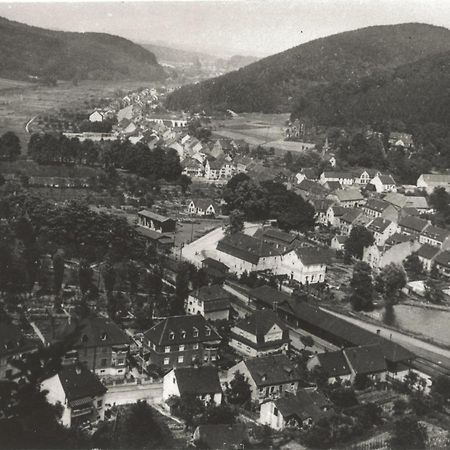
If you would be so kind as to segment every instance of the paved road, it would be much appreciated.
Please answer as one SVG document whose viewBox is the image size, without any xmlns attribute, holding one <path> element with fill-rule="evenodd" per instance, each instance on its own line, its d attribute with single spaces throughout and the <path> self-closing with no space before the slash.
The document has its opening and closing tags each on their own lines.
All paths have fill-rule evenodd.
<svg viewBox="0 0 450 450">
<path fill-rule="evenodd" d="M 401 345 L 413 352 L 422 360 L 429 361 L 433 364 L 450 370 L 450 351 L 429 343 L 405 334 L 401 332 L 386 328 L 381 324 L 374 324 L 352 317 L 321 307 L 324 310 L 336 316 L 361 327 L 373 333 L 377 333 L 377 330 L 380 330 L 380 335 Z"/>
<path fill-rule="evenodd" d="M 147 400 L 151 403 L 158 403 L 162 401 L 163 385 L 162 383 L 151 383 L 153 384 L 141 385 L 123 385 L 109 386 L 108 391 L 105 395 L 105 403 L 119 405 L 137 402 L 139 400 Z"/>
</svg>

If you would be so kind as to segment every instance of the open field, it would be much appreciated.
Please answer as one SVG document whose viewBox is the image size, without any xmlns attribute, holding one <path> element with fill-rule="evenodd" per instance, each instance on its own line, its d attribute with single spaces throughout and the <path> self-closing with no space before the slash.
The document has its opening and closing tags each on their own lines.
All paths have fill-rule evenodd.
<svg viewBox="0 0 450 450">
<path fill-rule="evenodd" d="M 127 91 L 148 85 L 150 83 L 136 81 L 132 82 L 122 81 L 81 81 L 77 87 L 70 82 L 60 82 L 54 87 L 45 86 L 22 82 L 0 79 L 0 134 L 9 131 L 14 131 L 20 138 L 24 147 L 28 141 L 29 136 L 25 129 L 25 125 L 35 116 L 44 112 L 66 107 L 83 109 L 91 101 L 103 97 L 110 97 L 118 90 Z"/>
</svg>

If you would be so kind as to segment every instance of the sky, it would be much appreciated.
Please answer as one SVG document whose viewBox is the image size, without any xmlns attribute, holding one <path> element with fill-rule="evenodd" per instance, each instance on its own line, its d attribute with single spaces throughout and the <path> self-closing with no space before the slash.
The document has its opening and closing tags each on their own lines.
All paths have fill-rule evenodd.
<svg viewBox="0 0 450 450">
<path fill-rule="evenodd" d="M 210 0 L 114 2 L 107 1 L 87 2 L 15 2 L 0 0 L 0 15 L 9 19 L 41 27 L 69 31 L 87 31 L 104 32 L 119 35 L 140 43 L 162 42 L 178 48 L 193 49 L 222 57 L 234 54 L 264 56 L 276 53 L 316 38 L 344 31 L 375 25 L 415 22 L 429 23 L 450 28 L 450 0 L 238 0 L 218 1 Z"/>
</svg>

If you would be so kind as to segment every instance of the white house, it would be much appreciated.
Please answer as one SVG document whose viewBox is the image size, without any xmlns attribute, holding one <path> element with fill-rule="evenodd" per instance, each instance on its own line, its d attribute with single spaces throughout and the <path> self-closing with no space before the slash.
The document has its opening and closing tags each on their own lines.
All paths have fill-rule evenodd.
<svg viewBox="0 0 450 450">
<path fill-rule="evenodd" d="M 324 171 L 320 177 L 320 184 L 324 184 L 330 181 L 334 181 L 338 182 L 342 185 L 352 185 L 354 182 L 354 177 L 351 172 L 339 171 Z"/>
<path fill-rule="evenodd" d="M 338 379 L 342 381 L 350 381 L 352 373 L 346 359 L 341 351 L 334 351 L 332 352 L 318 353 L 308 360 L 307 365 L 307 369 L 310 371 L 314 370 L 316 367 L 320 367 L 321 369 L 326 375 L 330 384 L 335 383 Z"/>
<path fill-rule="evenodd" d="M 364 248 L 362 260 L 370 265 L 372 269 L 378 270 L 391 263 L 402 264 L 406 257 L 419 249 L 420 245 L 417 241 L 411 241 L 407 241 L 401 242 L 391 246 L 387 245 L 382 246 L 374 245 Z"/>
<path fill-rule="evenodd" d="M 214 285 L 210 286 L 204 286 L 196 290 L 191 292 L 185 302 L 185 309 L 187 313 L 193 315 L 200 314 L 208 320 L 228 320 L 230 312 L 230 302 L 231 296 L 228 292 L 218 285 Z"/>
<path fill-rule="evenodd" d="M 76 364 L 63 366 L 61 370 L 55 375 L 45 380 L 41 384 L 41 390 L 48 391 L 47 395 L 47 399 L 49 403 L 54 405 L 59 403 L 63 408 L 63 412 L 61 418 L 61 422 L 64 426 L 69 427 L 80 426 L 89 423 L 97 422 L 104 419 L 104 396 L 107 391 L 106 387 L 101 383 L 97 375 L 90 371 L 82 364 Z"/>
<path fill-rule="evenodd" d="M 93 123 L 96 122 L 102 122 L 104 119 L 103 113 L 101 111 L 97 110 L 94 110 L 89 116 L 89 121 Z"/>
<path fill-rule="evenodd" d="M 216 405 L 220 405 L 222 401 L 222 391 L 217 368 L 210 366 L 203 366 L 199 367 L 178 367 L 171 370 L 163 377 L 163 400 L 167 402 L 172 397 L 194 396 L 200 399 L 206 403 L 213 401 Z"/>
<path fill-rule="evenodd" d="M 430 195 L 436 187 L 442 187 L 446 189 L 446 191 L 450 191 L 450 174 L 421 174 L 416 183 L 417 187 L 424 190 Z"/>
<path fill-rule="evenodd" d="M 215 203 L 209 199 L 204 199 L 198 198 L 200 199 L 195 199 L 191 200 L 188 206 L 188 213 L 193 215 L 204 216 L 215 216 L 218 211 L 217 207 Z"/>
<path fill-rule="evenodd" d="M 396 233 L 397 229 L 397 224 L 387 219 L 383 219 L 382 217 L 377 217 L 368 225 L 367 229 L 373 233 L 374 239 L 376 245 L 380 246 L 384 245 L 387 239 L 391 236 Z"/>
<path fill-rule="evenodd" d="M 396 183 L 392 176 L 390 175 L 377 175 L 371 180 L 370 184 L 372 184 L 375 188 L 377 193 L 392 192 L 397 192 L 397 188 Z"/>
<path fill-rule="evenodd" d="M 449 230 L 434 226 L 430 224 L 419 234 L 419 242 L 422 244 L 428 244 L 432 246 L 438 247 L 445 250 L 450 248 L 450 232 Z"/>
</svg>

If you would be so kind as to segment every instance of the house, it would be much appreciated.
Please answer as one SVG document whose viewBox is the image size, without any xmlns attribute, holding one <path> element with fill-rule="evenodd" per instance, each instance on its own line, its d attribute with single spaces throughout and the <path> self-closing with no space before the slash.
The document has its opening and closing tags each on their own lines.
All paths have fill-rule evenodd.
<svg viewBox="0 0 450 450">
<path fill-rule="evenodd" d="M 341 206 L 333 205 L 328 208 L 326 215 L 326 219 L 327 223 L 333 227 L 338 228 L 340 225 L 340 220 L 345 213 L 348 212 L 348 209 Z"/>
<path fill-rule="evenodd" d="M 316 222 L 322 225 L 327 226 L 329 225 L 327 217 L 327 215 L 328 209 L 335 203 L 331 200 L 325 199 L 312 199 L 311 202 L 313 204 L 315 211 L 316 215 L 315 216 Z"/>
<path fill-rule="evenodd" d="M 198 198 L 200 199 L 191 200 L 188 206 L 187 211 L 189 214 L 201 216 L 215 216 L 218 212 L 218 208 L 214 201 L 208 199 Z"/>
<path fill-rule="evenodd" d="M 217 359 L 218 348 L 221 338 L 215 329 L 207 322 L 203 316 L 202 315 L 171 316 L 161 321 L 144 333 L 143 345 L 149 351 L 149 363 L 166 370 L 176 366 L 188 366 L 199 362 L 209 363 Z"/>
<path fill-rule="evenodd" d="M 354 182 L 354 177 L 352 173 L 351 172 L 339 171 L 325 171 L 321 174 L 320 179 L 320 183 L 323 184 L 330 181 L 335 181 L 339 182 L 342 186 L 348 185 L 352 185 Z"/>
<path fill-rule="evenodd" d="M 317 182 L 306 179 L 303 179 L 299 184 L 294 187 L 294 191 L 299 195 L 305 200 L 307 200 L 310 198 L 323 198 L 327 195 L 327 190 L 323 186 Z"/>
<path fill-rule="evenodd" d="M 210 157 L 206 159 L 205 166 L 205 171 L 204 173 L 205 179 L 211 180 L 228 179 L 232 177 L 235 171 L 234 165 L 224 159 L 225 158 L 214 159 Z"/>
<path fill-rule="evenodd" d="M 149 244 L 153 246 L 159 251 L 163 251 L 167 252 L 171 250 L 169 249 L 174 246 L 174 238 L 172 234 L 161 233 L 148 228 L 142 227 L 140 226 L 136 228 L 137 232 L 146 239 Z"/>
<path fill-rule="evenodd" d="M 445 277 L 448 278 L 450 277 L 450 251 L 448 250 L 444 250 L 436 255 L 434 259 L 434 262 L 439 273 Z"/>
<path fill-rule="evenodd" d="M 207 257 L 202 262 L 202 267 L 205 271 L 208 276 L 214 280 L 222 282 L 226 277 L 229 271 L 229 267 L 213 258 Z"/>
<path fill-rule="evenodd" d="M 12 364 L 13 360 L 21 358 L 24 353 L 30 352 L 36 349 L 38 346 L 28 339 L 27 339 L 18 326 L 12 323 L 9 323 L 4 320 L 0 322 L 0 380 L 11 379 L 20 371 Z"/>
<path fill-rule="evenodd" d="M 167 402 L 172 397 L 190 397 L 194 396 L 207 403 L 212 401 L 215 405 L 220 405 L 222 401 L 222 391 L 217 368 L 210 366 L 203 366 L 201 367 L 177 367 L 170 370 L 163 378 L 163 400 Z"/>
<path fill-rule="evenodd" d="M 172 219 L 153 212 L 148 210 L 142 210 L 138 212 L 137 222 L 139 226 L 145 227 L 157 232 L 164 233 L 174 232 L 176 228 L 176 221 Z"/>
<path fill-rule="evenodd" d="M 352 207 L 356 207 L 360 206 L 365 203 L 365 199 L 361 193 L 358 189 L 338 189 L 332 193 L 327 196 L 327 199 L 331 200 L 335 202 L 341 206 L 349 208 Z"/>
<path fill-rule="evenodd" d="M 361 346 L 342 349 L 342 352 L 351 371 L 351 375 L 350 377 L 352 382 L 354 381 L 357 375 L 369 377 L 372 381 L 385 381 L 388 370 L 387 362 L 380 346 L 376 344 Z"/>
<path fill-rule="evenodd" d="M 76 363 L 77 364 L 64 365 L 59 372 L 41 383 L 41 390 L 47 391 L 47 399 L 49 403 L 54 405 L 61 404 L 63 411 L 62 410 L 61 423 L 67 427 L 76 427 L 95 422 L 104 419 L 104 396 L 107 391 L 106 387 L 101 383 L 97 375 L 90 371 L 84 364 Z"/>
<path fill-rule="evenodd" d="M 374 239 L 376 245 L 380 246 L 384 245 L 387 239 L 394 234 L 397 230 L 397 224 L 387 219 L 383 219 L 382 217 L 377 217 L 368 225 L 367 229 L 373 233 Z"/>
<path fill-rule="evenodd" d="M 191 292 L 185 302 L 185 309 L 187 313 L 192 315 L 199 314 L 206 318 L 208 320 L 228 320 L 230 315 L 230 294 L 218 285 L 213 285 L 211 286 L 204 286 L 196 290 Z"/>
<path fill-rule="evenodd" d="M 181 162 L 182 170 L 182 174 L 191 177 L 202 177 L 204 172 L 204 167 L 202 163 L 195 159 L 191 158 L 186 158 Z"/>
<path fill-rule="evenodd" d="M 204 424 L 197 426 L 193 434 L 193 442 L 195 447 L 200 448 L 204 448 L 220 450 L 244 450 L 250 439 L 247 427 L 247 425 L 243 423 L 237 423 L 233 424 Z"/>
<path fill-rule="evenodd" d="M 254 311 L 251 315 L 237 322 L 231 329 L 230 341 L 229 345 L 241 354 L 252 357 L 256 357 L 276 353 L 286 353 L 289 345 L 289 330 L 280 320 L 274 312 L 269 310 Z"/>
<path fill-rule="evenodd" d="M 406 208 L 414 208 L 421 213 L 426 212 L 430 209 L 427 198 L 423 196 L 413 196 L 392 192 L 385 195 L 383 199 L 398 209 L 398 210 Z"/>
<path fill-rule="evenodd" d="M 295 175 L 295 177 L 297 184 L 301 183 L 305 179 L 313 181 L 318 181 L 319 179 L 319 174 L 316 168 L 302 168 L 300 172 Z"/>
<path fill-rule="evenodd" d="M 430 245 L 438 247 L 442 249 L 450 249 L 450 232 L 449 230 L 434 226 L 430 224 L 419 234 L 419 242 L 422 244 L 428 243 Z"/>
<path fill-rule="evenodd" d="M 323 186 L 326 189 L 330 192 L 333 192 L 339 189 L 341 189 L 343 188 L 342 184 L 338 181 L 331 181 L 331 180 L 324 183 Z"/>
<path fill-rule="evenodd" d="M 342 351 L 335 351 L 315 354 L 307 363 L 307 369 L 312 372 L 316 367 L 320 367 L 322 371 L 328 378 L 328 383 L 332 384 L 339 380 L 344 381 L 351 379 L 352 372 Z"/>
<path fill-rule="evenodd" d="M 362 260 L 370 265 L 373 270 L 378 270 L 392 263 L 398 264 L 402 264 L 406 257 L 415 252 L 419 249 L 420 245 L 417 241 L 406 240 L 400 243 L 390 245 L 391 236 L 386 242 L 384 246 L 373 245 L 368 247 L 365 247 L 363 251 L 363 256 Z"/>
<path fill-rule="evenodd" d="M 96 122 L 102 122 L 104 119 L 103 113 L 99 110 L 94 110 L 89 116 L 89 121 L 93 123 Z"/>
<path fill-rule="evenodd" d="M 364 216 L 364 212 L 360 209 L 354 208 L 346 208 L 346 212 L 344 213 L 340 219 L 339 229 L 341 234 L 345 236 L 349 236 L 352 228 L 358 224 L 358 220 Z"/>
<path fill-rule="evenodd" d="M 398 217 L 398 213 L 395 207 L 384 200 L 375 198 L 370 198 L 362 208 L 364 212 L 367 216 L 375 218 L 376 217 L 380 217 L 396 222 Z"/>
<path fill-rule="evenodd" d="M 238 372 L 244 375 L 250 385 L 252 400 L 261 402 L 268 398 L 278 398 L 288 393 L 295 394 L 301 381 L 300 374 L 286 355 L 281 354 L 270 355 L 246 359 L 231 367 L 228 371 L 227 379 L 228 383 L 234 378 L 234 374 Z"/>
<path fill-rule="evenodd" d="M 336 235 L 332 238 L 331 242 L 330 247 L 335 250 L 339 251 L 343 251 L 345 247 L 345 243 L 348 238 L 348 236 L 342 235 Z"/>
<path fill-rule="evenodd" d="M 256 238 L 260 239 L 264 242 L 273 246 L 282 252 L 285 252 L 294 248 L 300 244 L 299 236 L 281 230 L 277 228 L 271 226 L 258 229 L 253 236 Z"/>
<path fill-rule="evenodd" d="M 400 146 L 408 149 L 412 148 L 414 144 L 413 142 L 413 138 L 411 134 L 399 132 L 391 132 L 389 136 L 388 143 L 392 146 Z"/>
<path fill-rule="evenodd" d="M 376 191 L 376 192 L 380 193 L 389 192 L 396 192 L 397 190 L 396 182 L 395 181 L 391 175 L 377 175 L 371 180 L 370 184 L 374 186 Z"/>
<path fill-rule="evenodd" d="M 380 172 L 375 169 L 363 169 L 355 173 L 355 182 L 356 184 L 367 185 L 370 183 L 375 176 L 380 175 Z"/>
<path fill-rule="evenodd" d="M 413 238 L 418 238 L 419 236 L 425 229 L 430 223 L 426 220 L 415 216 L 409 215 L 400 215 L 398 222 L 398 232 L 405 235 L 410 236 Z"/>
<path fill-rule="evenodd" d="M 325 281 L 327 266 L 328 261 L 329 263 L 329 254 L 327 250 L 321 248 L 311 247 L 299 247 L 282 256 L 281 265 L 273 270 L 273 274 L 286 275 L 292 279 L 304 284 L 310 284 L 321 283 Z"/>
<path fill-rule="evenodd" d="M 308 429 L 315 423 L 321 419 L 329 416 L 333 414 L 333 405 L 322 393 L 315 388 L 306 388 L 297 390 L 296 395 L 288 395 L 284 397 L 272 400 L 267 400 L 261 404 L 259 422 L 275 430 L 283 431 L 286 427 L 291 427 L 303 429 Z"/>
<path fill-rule="evenodd" d="M 416 183 L 417 187 L 427 192 L 427 194 L 431 194 L 435 188 L 442 187 L 447 191 L 450 191 L 450 174 L 421 174 Z"/>
<path fill-rule="evenodd" d="M 65 358 L 69 361 L 77 361 L 83 364 L 91 371 L 102 377 L 111 377 L 124 378 L 127 371 L 127 357 L 130 348 L 131 340 L 127 334 L 117 325 L 109 319 L 92 315 L 79 320 L 71 320 L 67 323 L 63 323 L 55 330 L 54 341 L 61 341 L 73 334 L 76 330 L 80 330 L 79 335 L 73 346 L 74 350 L 66 354 Z"/>
<path fill-rule="evenodd" d="M 439 247 L 432 246 L 429 244 L 424 244 L 417 250 L 417 255 L 419 259 L 422 264 L 425 271 L 430 272 L 433 266 L 434 260 L 440 251 Z"/>
</svg>

